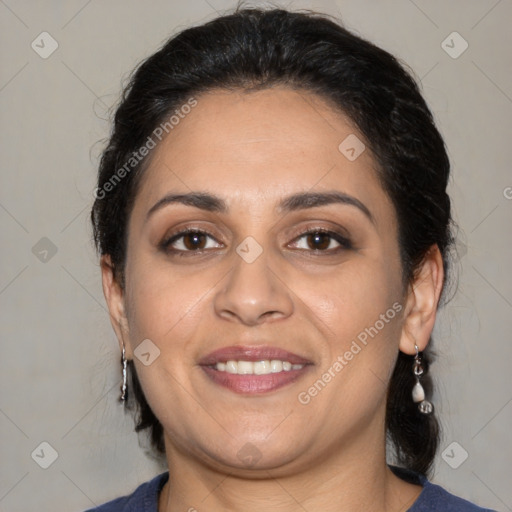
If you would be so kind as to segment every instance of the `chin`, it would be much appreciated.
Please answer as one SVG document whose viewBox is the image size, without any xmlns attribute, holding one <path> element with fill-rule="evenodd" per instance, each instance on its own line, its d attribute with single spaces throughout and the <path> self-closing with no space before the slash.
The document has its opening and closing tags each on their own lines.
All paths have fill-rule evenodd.
<svg viewBox="0 0 512 512">
<path fill-rule="evenodd" d="M 263 472 L 261 478 L 268 478 L 266 471 L 277 470 L 281 470 L 293 464 L 297 459 L 302 451 L 295 443 L 292 447 L 290 444 L 290 436 L 286 439 L 277 438 L 271 442 L 263 440 L 257 441 L 252 437 L 253 440 L 244 439 L 241 435 L 240 441 L 230 441 L 229 446 L 219 447 L 215 450 L 211 450 L 211 448 L 204 447 L 203 456 L 206 455 L 211 465 L 226 472 L 232 472 L 236 469 L 236 475 L 254 478 L 259 472 Z"/>
</svg>

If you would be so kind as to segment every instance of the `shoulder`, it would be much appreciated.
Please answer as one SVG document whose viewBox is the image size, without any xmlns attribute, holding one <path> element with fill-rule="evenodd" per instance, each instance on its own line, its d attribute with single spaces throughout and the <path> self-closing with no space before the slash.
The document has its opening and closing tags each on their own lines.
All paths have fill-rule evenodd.
<svg viewBox="0 0 512 512">
<path fill-rule="evenodd" d="M 422 485 L 423 489 L 417 499 L 407 512 L 434 512 L 442 510 L 444 512 L 496 512 L 487 508 L 482 508 L 462 498 L 450 493 L 440 486 L 432 483 L 422 475 L 413 472 L 404 468 L 395 467 L 391 467 L 394 473 L 401 478 L 409 482 Z"/>
<path fill-rule="evenodd" d="M 155 477 L 151 480 L 140 485 L 136 489 L 132 494 L 119 498 L 94 508 L 89 509 L 84 512 L 157 512 L 158 498 L 161 489 L 167 481 L 169 476 L 168 471 Z"/>
<path fill-rule="evenodd" d="M 495 512 L 490 509 L 480 507 L 464 499 L 450 493 L 440 486 L 427 481 L 423 486 L 423 490 L 416 502 L 410 510 L 410 512 L 427 512 L 441 510 L 445 512 Z"/>
</svg>

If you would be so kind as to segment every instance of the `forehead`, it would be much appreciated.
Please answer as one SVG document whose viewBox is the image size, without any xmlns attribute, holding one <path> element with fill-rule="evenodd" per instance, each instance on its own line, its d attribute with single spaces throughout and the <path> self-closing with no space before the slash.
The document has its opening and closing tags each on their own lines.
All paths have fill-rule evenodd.
<svg viewBox="0 0 512 512">
<path fill-rule="evenodd" d="M 138 203 L 147 209 L 163 195 L 170 192 L 209 191 L 225 198 L 228 203 L 256 207 L 270 202 L 277 204 L 280 198 L 295 192 L 308 191 L 339 190 L 355 196 L 363 202 L 374 204 L 373 210 L 390 208 L 390 204 L 377 178 L 375 161 L 362 136 L 346 116 L 319 97 L 306 91 L 277 87 L 254 92 L 234 91 L 213 91 L 196 97 L 197 105 L 179 121 L 155 149 L 138 194 Z M 376 216 L 386 213 L 375 211 Z"/>
</svg>

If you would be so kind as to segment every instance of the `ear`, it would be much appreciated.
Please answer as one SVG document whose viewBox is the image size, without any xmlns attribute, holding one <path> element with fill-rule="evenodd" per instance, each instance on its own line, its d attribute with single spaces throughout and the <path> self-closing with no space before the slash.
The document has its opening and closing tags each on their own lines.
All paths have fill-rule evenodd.
<svg viewBox="0 0 512 512">
<path fill-rule="evenodd" d="M 413 282 L 409 284 L 401 336 L 399 347 L 400 351 L 410 355 L 416 354 L 415 345 L 418 346 L 419 351 L 423 351 L 428 344 L 435 322 L 437 308 L 443 285 L 444 277 L 443 259 L 437 244 L 433 244 L 427 253 L 420 267 L 416 272 Z"/>
<path fill-rule="evenodd" d="M 124 343 L 127 359 L 132 359 L 132 353 L 131 346 L 129 342 L 129 332 L 125 306 L 125 300 L 124 291 L 115 276 L 113 264 L 109 255 L 105 255 L 101 257 L 100 263 L 101 269 L 103 290 L 109 311 L 111 323 L 118 339 L 121 351 Z"/>
</svg>

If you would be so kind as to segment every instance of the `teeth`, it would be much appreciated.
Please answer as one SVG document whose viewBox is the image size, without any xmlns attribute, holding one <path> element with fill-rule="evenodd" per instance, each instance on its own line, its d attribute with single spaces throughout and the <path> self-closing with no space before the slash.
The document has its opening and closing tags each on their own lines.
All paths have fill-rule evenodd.
<svg viewBox="0 0 512 512">
<path fill-rule="evenodd" d="M 254 374 L 259 375 L 271 373 L 271 369 L 269 360 L 263 360 L 265 361 L 255 362 L 253 364 L 253 368 Z"/>
<path fill-rule="evenodd" d="M 238 374 L 253 374 L 254 372 L 254 366 L 252 362 L 246 361 L 239 361 L 238 363 L 234 362 L 232 363 L 237 364 L 238 370 Z"/>
<path fill-rule="evenodd" d="M 253 374 L 258 375 L 262 375 L 284 371 L 299 370 L 303 368 L 303 364 L 292 364 L 288 361 L 274 360 L 265 360 L 254 362 L 241 360 L 241 361 L 230 360 L 225 363 L 221 362 L 216 363 L 215 368 L 219 371 L 223 371 L 234 374 L 240 374 L 249 375 Z"/>
<path fill-rule="evenodd" d="M 283 365 L 281 361 L 279 360 L 273 360 L 270 362 L 272 374 L 273 373 L 277 373 L 282 371 L 283 369 Z"/>
<path fill-rule="evenodd" d="M 227 373 L 231 373 L 235 374 L 238 373 L 238 366 L 236 362 L 237 361 L 228 361 L 225 366 L 225 371 L 229 372 Z"/>
</svg>

